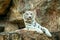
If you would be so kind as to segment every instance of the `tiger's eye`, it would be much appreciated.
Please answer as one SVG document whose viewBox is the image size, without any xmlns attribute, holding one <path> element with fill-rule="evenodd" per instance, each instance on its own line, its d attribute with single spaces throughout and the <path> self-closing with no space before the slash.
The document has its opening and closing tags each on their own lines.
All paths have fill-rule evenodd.
<svg viewBox="0 0 60 40">
<path fill-rule="evenodd" d="M 32 16 L 32 13 L 31 14 Z"/>
<path fill-rule="evenodd" d="M 28 15 L 28 13 L 25 14 Z"/>
</svg>

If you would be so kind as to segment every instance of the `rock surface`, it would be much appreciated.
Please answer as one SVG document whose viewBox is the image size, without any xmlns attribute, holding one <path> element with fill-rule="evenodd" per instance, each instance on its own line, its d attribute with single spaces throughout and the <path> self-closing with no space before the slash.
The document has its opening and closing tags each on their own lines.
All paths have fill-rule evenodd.
<svg viewBox="0 0 60 40">
<path fill-rule="evenodd" d="M 36 32 L 33 31 L 29 31 L 24 30 L 20 31 L 22 39 L 23 40 L 52 40 L 52 38 L 50 38 L 44 34 L 40 34 Z"/>
<path fill-rule="evenodd" d="M 8 40 L 6 39 L 11 40 L 60 40 L 60 32 L 56 32 L 51 34 L 54 36 L 50 37 L 46 36 L 45 34 L 41 34 L 34 31 L 29 31 L 21 29 L 21 30 L 16 31 L 14 32 L 10 32 L 0 33 L 0 40 Z"/>
</svg>

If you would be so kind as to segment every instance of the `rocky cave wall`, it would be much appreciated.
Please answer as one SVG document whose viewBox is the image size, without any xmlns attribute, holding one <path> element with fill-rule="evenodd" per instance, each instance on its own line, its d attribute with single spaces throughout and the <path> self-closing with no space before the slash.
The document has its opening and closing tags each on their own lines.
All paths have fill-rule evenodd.
<svg viewBox="0 0 60 40">
<path fill-rule="evenodd" d="M 51 39 L 51 40 L 59 40 L 60 38 L 59 34 L 60 34 L 60 0 L 0 0 L 0 26 L 1 28 L 4 27 L 4 32 L 11 32 L 11 31 L 14 31 L 23 28 L 26 26 L 24 25 L 24 21 L 23 21 L 22 16 L 25 10 L 32 10 L 32 11 L 35 10 L 36 11 L 36 14 L 37 16 L 36 16 L 36 19 L 38 23 L 41 24 L 43 26 L 49 29 L 49 31 L 52 33 L 53 37 L 52 38 L 48 38 L 47 36 L 41 35 L 41 36 L 38 36 L 39 34 L 35 34 L 35 32 L 33 32 L 33 33 L 32 32 L 31 33 L 29 31 L 30 35 L 34 34 L 32 37 L 34 36 L 35 38 L 30 39 L 31 37 L 29 38 L 26 33 L 26 35 L 24 34 L 25 33 L 25 31 L 23 31 L 21 32 L 21 35 L 23 34 L 22 39 L 21 40 L 28 40 L 29 39 L 29 40 L 40 40 L 40 39 L 42 40 L 50 40 Z M 2 38 L 4 38 L 1 36 L 0 39 L 2 37 Z M 36 35 L 38 38 L 35 37 Z M 3 39 L 1 39 L 1 40 L 3 40 Z M 34 5 L 32 6 L 32 5 Z M 24 32 L 22 33 L 22 32 Z M 28 6 L 28 7 L 27 6 Z M 2 30 L 2 29 L 1 29 Z M 27 32 L 26 32 L 27 33 Z M 32 33 L 32 34 L 31 33 Z M 24 35 L 25 35 L 25 36 Z M 35 35 L 35 36 L 34 35 Z M 40 38 L 39 38 L 40 37 Z M 42 39 L 41 39 L 42 38 Z"/>
</svg>

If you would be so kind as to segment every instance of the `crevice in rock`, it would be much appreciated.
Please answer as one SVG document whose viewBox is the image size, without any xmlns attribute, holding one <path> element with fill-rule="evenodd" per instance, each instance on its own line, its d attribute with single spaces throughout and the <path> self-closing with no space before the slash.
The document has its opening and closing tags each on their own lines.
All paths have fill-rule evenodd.
<svg viewBox="0 0 60 40">
<path fill-rule="evenodd" d="M 10 3 L 6 9 L 5 8 L 4 14 L 0 15 L 0 20 L 6 20 L 7 18 L 8 13 L 10 10 L 11 5 L 12 7 L 12 0 L 10 2 Z"/>
</svg>

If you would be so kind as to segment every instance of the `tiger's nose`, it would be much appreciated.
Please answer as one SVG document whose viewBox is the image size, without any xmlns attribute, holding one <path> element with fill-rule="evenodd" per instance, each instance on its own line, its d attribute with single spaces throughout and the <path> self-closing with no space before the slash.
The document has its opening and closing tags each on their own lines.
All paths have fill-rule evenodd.
<svg viewBox="0 0 60 40">
<path fill-rule="evenodd" d="M 29 18 L 31 18 L 30 15 Z"/>
</svg>

